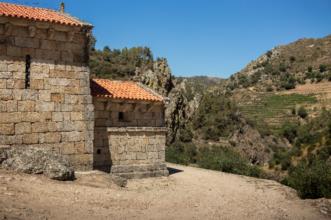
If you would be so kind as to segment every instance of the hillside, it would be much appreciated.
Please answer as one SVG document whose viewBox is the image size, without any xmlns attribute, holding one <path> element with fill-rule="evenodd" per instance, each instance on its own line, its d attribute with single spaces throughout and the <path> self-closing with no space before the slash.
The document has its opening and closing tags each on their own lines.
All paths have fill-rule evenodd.
<svg viewBox="0 0 331 220">
<path fill-rule="evenodd" d="M 146 47 L 126 48 L 119 50 L 106 48 L 101 51 L 93 50 L 91 61 L 91 71 L 99 77 L 136 80 L 152 88 L 161 94 L 170 98 L 170 102 L 166 107 L 166 124 L 168 128 L 166 159 L 171 162 L 195 166 L 243 175 L 273 179 L 277 180 L 298 190 L 302 198 L 331 197 L 331 147 L 331 134 L 327 131 L 331 125 L 330 109 L 331 105 L 331 83 L 330 79 L 331 69 L 331 35 L 320 39 L 302 39 L 290 44 L 276 47 L 249 64 L 241 71 L 235 74 L 228 79 L 222 79 L 207 77 L 174 77 L 165 58 L 154 58 L 151 51 Z M 313 183 L 308 181 L 314 179 Z"/>
<path fill-rule="evenodd" d="M 247 65 L 244 69 L 230 77 L 227 83 L 227 90 L 234 90 L 240 88 L 249 88 L 250 90 L 262 92 L 269 91 L 275 91 L 287 89 L 293 89 L 297 85 L 312 82 L 317 82 L 331 80 L 331 35 L 318 39 L 301 39 L 290 44 L 276 47 L 270 50 L 258 58 Z"/>
<path fill-rule="evenodd" d="M 140 180 L 129 180 L 127 188 L 120 188 L 109 183 L 109 175 L 98 173 L 80 173 L 77 180 L 72 182 L 62 182 L 52 181 L 44 177 L 12 173 L 0 169 L 0 219 L 66 219 L 69 215 L 71 220 L 82 219 L 235 219 L 276 219 L 287 219 L 291 220 L 300 219 L 329 219 L 331 209 L 329 200 L 301 200 L 296 196 L 295 191 L 274 181 L 253 178 L 229 174 L 190 167 L 168 164 L 168 166 L 179 171 L 168 178 L 152 178 Z"/>
</svg>

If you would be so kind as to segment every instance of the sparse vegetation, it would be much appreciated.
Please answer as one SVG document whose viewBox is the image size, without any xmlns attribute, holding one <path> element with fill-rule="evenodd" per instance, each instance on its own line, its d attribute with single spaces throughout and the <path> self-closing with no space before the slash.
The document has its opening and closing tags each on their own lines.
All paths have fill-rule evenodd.
<svg viewBox="0 0 331 220">
<path fill-rule="evenodd" d="M 197 131 L 198 130 L 197 134 L 203 138 L 201 139 L 218 141 L 220 137 L 226 137 L 230 135 L 236 127 L 240 125 L 238 112 L 237 108 L 232 101 L 226 97 L 221 95 L 215 94 L 206 94 L 202 99 L 199 107 L 194 115 L 192 120 L 193 124 L 193 129 Z"/>
<path fill-rule="evenodd" d="M 192 144 L 175 143 L 168 147 L 166 151 L 166 161 L 170 162 L 188 165 L 193 163 L 199 165 L 199 167 L 208 169 L 217 170 L 225 172 L 256 177 L 261 177 L 263 173 L 259 167 L 250 164 L 248 160 L 244 159 L 240 154 L 230 148 L 226 148 L 221 146 L 214 145 L 209 147 L 205 146 L 198 149 Z"/>
<path fill-rule="evenodd" d="M 261 169 L 256 166 L 249 164 L 249 161 L 240 156 L 240 154 L 229 148 L 225 148 L 220 146 L 214 146 L 202 148 L 198 157 L 199 158 L 197 162 L 200 167 L 209 169 L 218 170 L 225 172 L 243 175 L 257 177 L 261 177 L 262 173 Z"/>
<path fill-rule="evenodd" d="M 331 167 L 328 161 L 331 155 L 331 113 L 327 111 L 323 111 L 319 117 L 313 119 L 307 124 L 303 126 L 299 126 L 292 124 L 285 124 L 283 130 L 283 135 L 293 143 L 293 147 L 287 150 L 285 149 L 279 149 L 275 148 L 275 153 L 273 158 L 270 162 L 271 167 L 281 164 L 281 170 L 288 170 L 288 176 L 283 181 L 283 183 L 297 189 L 301 198 L 310 198 L 331 197 Z M 307 155 L 303 156 L 305 149 L 308 151 Z M 293 165 L 292 161 L 296 161 L 297 165 Z"/>
<path fill-rule="evenodd" d="M 175 142 L 172 145 L 167 147 L 166 152 L 166 161 L 174 163 L 186 165 L 194 163 L 196 163 L 197 151 L 197 150 L 196 146 L 192 143 Z"/>
<path fill-rule="evenodd" d="M 270 82 L 272 82 L 275 90 L 289 90 L 295 88 L 297 84 L 304 84 L 306 79 L 310 79 L 311 82 L 318 83 L 324 80 L 328 80 L 331 69 L 331 63 L 330 54 L 331 48 L 329 43 L 330 41 L 330 36 L 320 39 L 306 39 L 295 42 L 288 45 L 273 49 L 257 59 L 237 74 L 234 80 L 229 80 L 228 87 L 233 89 L 242 88 L 253 87 L 255 90 L 260 92 L 265 91 Z M 260 76 L 259 80 L 254 74 L 258 71 Z M 319 45 L 311 48 L 310 45 Z M 247 80 L 241 80 L 246 76 Z"/>
<path fill-rule="evenodd" d="M 148 69 L 152 69 L 154 60 L 152 52 L 148 47 L 138 47 L 119 49 L 111 49 L 107 46 L 102 50 L 92 49 L 91 54 L 90 60 L 90 64 L 91 72 L 97 76 L 102 78 L 123 79 L 127 79 L 135 75 L 135 71 L 137 67 Z"/>
<path fill-rule="evenodd" d="M 294 124 L 286 122 L 282 127 L 280 131 L 281 131 L 281 135 L 286 138 L 289 142 L 294 143 L 295 138 L 297 138 L 297 132 L 298 126 Z"/>
<path fill-rule="evenodd" d="M 298 116 L 299 116 L 304 119 L 305 118 L 309 115 L 308 114 L 307 110 L 303 107 L 301 106 L 298 110 Z"/>
<path fill-rule="evenodd" d="M 327 162 L 320 160 L 316 159 L 311 162 L 301 161 L 297 166 L 290 169 L 289 172 L 289 176 L 283 180 L 283 183 L 297 190 L 301 198 L 310 198 L 312 199 L 324 197 L 329 198 L 331 197 L 331 166 Z"/>
<path fill-rule="evenodd" d="M 322 73 L 326 71 L 327 70 L 327 66 L 323 64 L 322 63 L 319 67 L 319 71 Z"/>
</svg>

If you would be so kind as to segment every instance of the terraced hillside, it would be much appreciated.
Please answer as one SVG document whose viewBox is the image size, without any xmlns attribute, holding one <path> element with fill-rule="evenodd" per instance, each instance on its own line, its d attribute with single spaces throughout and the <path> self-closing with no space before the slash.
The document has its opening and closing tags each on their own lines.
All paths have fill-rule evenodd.
<svg viewBox="0 0 331 220">
<path fill-rule="evenodd" d="M 317 98 L 318 102 L 316 104 L 311 106 L 311 107 L 314 111 L 318 111 L 322 108 L 331 109 L 331 82 L 324 82 L 320 83 L 315 83 L 311 84 L 299 85 L 294 89 L 282 92 L 282 94 L 296 94 L 309 95 L 313 95 Z"/>
<path fill-rule="evenodd" d="M 255 124 L 260 131 L 267 132 L 266 127 L 269 127 L 273 132 L 277 132 L 281 126 L 285 122 L 294 122 L 298 120 L 298 116 L 296 113 L 301 106 L 308 109 L 313 105 L 318 102 L 317 98 L 311 94 L 298 94 L 294 93 L 288 94 L 264 93 L 256 93 L 240 98 L 244 101 L 237 102 L 241 111 L 246 118 Z"/>
</svg>

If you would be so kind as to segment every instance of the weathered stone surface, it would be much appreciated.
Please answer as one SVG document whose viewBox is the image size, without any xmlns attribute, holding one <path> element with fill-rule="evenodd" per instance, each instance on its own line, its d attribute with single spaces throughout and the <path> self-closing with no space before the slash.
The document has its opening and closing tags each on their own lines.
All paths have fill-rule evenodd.
<svg viewBox="0 0 331 220">
<path fill-rule="evenodd" d="M 39 134 L 37 133 L 33 133 L 29 134 L 24 134 L 23 137 L 23 144 L 38 144 L 39 142 Z"/>
<path fill-rule="evenodd" d="M 23 123 L 19 123 L 15 124 L 15 134 L 24 134 L 31 133 L 31 123 L 27 122 L 21 122 Z"/>
<path fill-rule="evenodd" d="M 67 159 L 66 159 L 61 155 L 56 153 L 51 150 L 45 148 L 23 147 L 21 148 L 14 148 L 0 149 L 0 163 L 3 168 L 14 170 L 20 172 L 31 174 L 43 174 L 47 176 L 52 179 L 59 180 L 74 180 L 74 170 Z"/>
<path fill-rule="evenodd" d="M 15 132 L 14 123 L 11 123 L 7 124 L 0 124 L 0 135 L 13 135 Z"/>
<path fill-rule="evenodd" d="M 59 143 L 61 139 L 61 134 L 59 133 L 53 132 L 49 133 L 51 132 L 47 133 L 40 134 L 39 142 L 42 144 L 45 143 Z"/>
<path fill-rule="evenodd" d="M 93 143 L 93 133 L 88 133 L 93 129 L 94 117 L 89 85 L 90 73 L 86 61 L 86 33 L 77 27 L 59 25 L 61 30 L 57 29 L 52 32 L 52 40 L 44 26 L 38 25 L 34 26 L 37 22 L 29 21 L 22 19 L 15 19 L 7 18 L 7 23 L 11 24 L 12 30 L 9 36 L 0 30 L 0 146 L 4 145 L 12 147 L 22 144 L 26 146 L 42 146 L 51 145 L 59 149 L 63 146 L 71 146 L 62 153 L 67 155 L 80 154 L 76 157 L 73 157 L 74 165 L 78 167 L 82 165 L 91 168 L 92 152 L 88 143 Z M 26 88 L 26 55 L 31 57 L 29 88 Z M 67 30 L 73 33 L 71 41 L 67 42 Z M 34 35 L 30 35 L 29 29 L 32 25 L 36 30 Z M 21 24 L 14 23 L 19 20 Z"/>
<path fill-rule="evenodd" d="M 167 175 L 164 156 L 158 156 L 165 153 L 165 147 L 166 129 L 162 127 L 125 127 L 118 128 L 112 127 L 107 129 L 109 133 L 108 140 L 111 153 L 111 160 L 113 164 L 111 168 L 111 173 L 127 178 L 138 178 Z"/>
<path fill-rule="evenodd" d="M 34 112 L 35 110 L 35 102 L 33 101 L 18 101 L 18 111 L 21 112 Z"/>
</svg>

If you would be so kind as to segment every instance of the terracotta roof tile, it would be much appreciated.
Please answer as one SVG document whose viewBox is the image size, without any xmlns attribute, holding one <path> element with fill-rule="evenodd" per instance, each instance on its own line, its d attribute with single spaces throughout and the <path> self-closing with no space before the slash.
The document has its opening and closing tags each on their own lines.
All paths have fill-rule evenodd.
<svg viewBox="0 0 331 220">
<path fill-rule="evenodd" d="M 130 81 L 118 81 L 103 79 L 93 79 L 91 82 L 92 95 L 98 97 L 102 97 L 116 99 L 138 100 L 147 101 L 163 102 L 163 97 L 155 93 L 148 89 L 143 87 L 137 83 Z"/>
<path fill-rule="evenodd" d="M 0 16 L 11 17 L 22 18 L 30 20 L 48 22 L 55 23 L 72 26 L 91 26 L 91 25 L 83 22 L 65 13 L 62 13 L 54 10 L 41 8 L 31 7 L 13 4 L 0 2 Z"/>
</svg>

